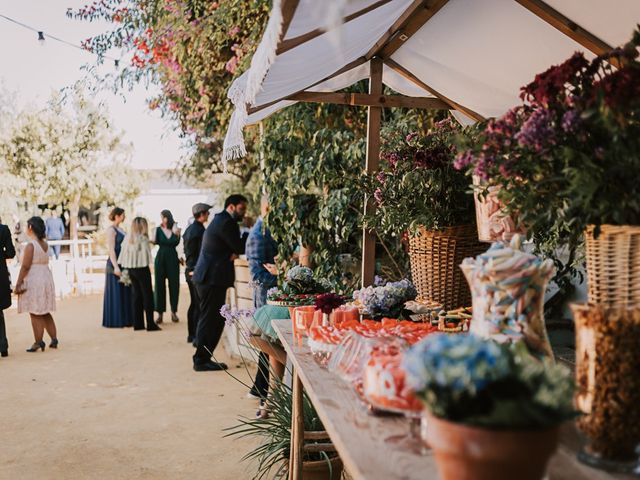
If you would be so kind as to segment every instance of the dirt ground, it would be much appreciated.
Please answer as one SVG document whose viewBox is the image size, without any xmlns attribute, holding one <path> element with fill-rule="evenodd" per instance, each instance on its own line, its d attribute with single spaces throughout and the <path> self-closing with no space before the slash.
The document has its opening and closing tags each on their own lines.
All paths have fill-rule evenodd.
<svg viewBox="0 0 640 480">
<path fill-rule="evenodd" d="M 28 354 L 24 349 L 33 343 L 28 315 L 17 315 L 14 309 L 6 312 L 10 357 L 0 359 L 0 480 L 99 479 L 178 479 L 225 480 L 251 478 L 248 464 L 239 460 L 251 448 L 252 440 L 223 438 L 223 428 L 232 426 L 239 415 L 252 416 L 256 401 L 246 399 L 247 389 L 224 372 L 193 372 L 191 363 L 192 347 L 187 343 L 186 311 L 189 292 L 182 290 L 180 306 L 180 324 L 163 323 L 161 332 L 135 332 L 131 329 L 106 329 L 101 327 L 102 297 L 97 295 L 59 301 L 55 318 L 59 331 L 60 349 Z M 229 364 L 232 372 L 246 380 L 249 374 L 236 362 L 230 362 L 220 346 L 216 353 Z"/>
</svg>

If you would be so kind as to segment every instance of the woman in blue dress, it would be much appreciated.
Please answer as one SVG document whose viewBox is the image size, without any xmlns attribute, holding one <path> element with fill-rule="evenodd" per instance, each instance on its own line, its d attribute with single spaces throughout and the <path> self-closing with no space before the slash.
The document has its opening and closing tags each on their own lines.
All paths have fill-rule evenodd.
<svg viewBox="0 0 640 480">
<path fill-rule="evenodd" d="M 109 328 L 119 328 L 132 326 L 133 320 L 131 288 L 119 282 L 122 272 L 117 260 L 121 250 L 121 245 L 125 235 L 124 231 L 119 227 L 125 219 L 125 213 L 123 209 L 116 207 L 111 212 L 109 216 L 112 224 L 106 231 L 109 257 L 106 266 L 106 275 L 102 326 Z"/>
</svg>

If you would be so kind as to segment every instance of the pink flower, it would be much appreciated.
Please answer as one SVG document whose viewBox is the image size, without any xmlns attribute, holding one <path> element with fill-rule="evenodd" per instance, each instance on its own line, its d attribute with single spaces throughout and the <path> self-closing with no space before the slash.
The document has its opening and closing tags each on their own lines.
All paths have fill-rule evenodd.
<svg viewBox="0 0 640 480">
<path fill-rule="evenodd" d="M 240 31 L 240 27 L 238 26 L 234 26 L 230 31 L 229 29 L 228 35 L 232 37 L 237 35 Z"/>
<path fill-rule="evenodd" d="M 234 75 L 238 65 L 238 59 L 235 55 L 227 62 L 225 66 L 225 70 Z"/>
</svg>

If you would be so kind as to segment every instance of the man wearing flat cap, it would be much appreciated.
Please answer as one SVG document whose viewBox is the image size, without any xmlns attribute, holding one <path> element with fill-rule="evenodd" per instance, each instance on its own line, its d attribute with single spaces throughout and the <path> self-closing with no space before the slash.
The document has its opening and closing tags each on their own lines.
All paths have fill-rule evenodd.
<svg viewBox="0 0 640 480">
<path fill-rule="evenodd" d="M 192 206 L 192 214 L 194 218 L 194 222 L 187 228 L 183 236 L 184 247 L 184 251 L 186 259 L 186 265 L 185 274 L 190 294 L 190 305 L 188 311 L 188 336 L 187 341 L 192 344 L 195 339 L 197 324 L 200 313 L 199 302 L 199 297 L 195 286 L 192 280 L 193 271 L 197 262 L 200 253 L 203 236 L 205 232 L 204 224 L 208 221 L 209 215 L 209 211 L 212 207 L 205 203 L 198 203 Z"/>
</svg>

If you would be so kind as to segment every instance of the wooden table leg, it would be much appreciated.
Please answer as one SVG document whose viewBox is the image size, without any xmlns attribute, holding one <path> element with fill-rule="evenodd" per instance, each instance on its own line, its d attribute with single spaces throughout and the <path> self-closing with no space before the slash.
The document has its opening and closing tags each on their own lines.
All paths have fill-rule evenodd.
<svg viewBox="0 0 640 480">
<path fill-rule="evenodd" d="M 292 480 L 303 480 L 302 472 L 303 456 L 304 432 L 303 385 L 295 371 L 293 373 L 293 389 L 292 412 L 292 431 L 291 450 L 290 473 L 289 478 Z"/>
</svg>

